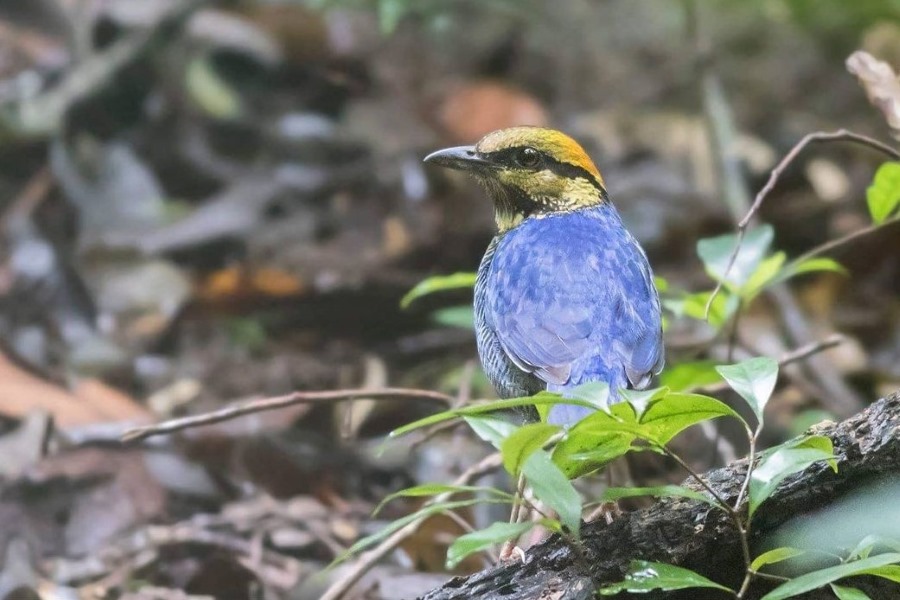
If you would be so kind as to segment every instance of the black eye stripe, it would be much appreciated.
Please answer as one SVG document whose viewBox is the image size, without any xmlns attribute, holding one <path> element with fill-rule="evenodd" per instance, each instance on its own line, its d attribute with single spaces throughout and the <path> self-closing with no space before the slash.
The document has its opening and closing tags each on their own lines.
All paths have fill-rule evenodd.
<svg viewBox="0 0 900 600">
<path fill-rule="evenodd" d="M 516 159 L 519 153 L 527 149 L 534 150 L 540 156 L 540 166 L 566 178 L 581 178 L 585 179 L 602 192 L 605 193 L 605 189 L 592 173 L 583 168 L 573 164 L 557 160 L 550 155 L 529 146 L 517 146 L 484 154 L 485 158 L 497 164 L 517 167 L 521 167 Z"/>
</svg>

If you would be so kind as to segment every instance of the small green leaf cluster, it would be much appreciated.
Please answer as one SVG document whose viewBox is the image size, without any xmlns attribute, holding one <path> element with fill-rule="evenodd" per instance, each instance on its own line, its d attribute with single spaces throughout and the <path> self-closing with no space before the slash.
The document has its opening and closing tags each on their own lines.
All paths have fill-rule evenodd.
<svg viewBox="0 0 900 600">
<path fill-rule="evenodd" d="M 719 328 L 735 315 L 741 306 L 747 306 L 767 288 L 802 274 L 825 271 L 844 273 L 844 268 L 833 259 L 822 257 L 804 257 L 789 261 L 785 252 L 781 251 L 770 252 L 774 237 L 774 230 L 770 225 L 766 224 L 747 231 L 742 240 L 734 233 L 698 240 L 697 251 L 708 275 L 722 287 L 721 293 L 713 290 L 693 293 L 677 292 L 663 292 L 664 306 L 676 315 L 707 321 L 713 326 Z"/>
<path fill-rule="evenodd" d="M 737 420 L 746 430 L 752 453 L 741 494 L 732 505 L 694 471 L 695 485 L 607 489 L 604 502 L 635 496 L 678 497 L 704 502 L 730 515 L 747 548 L 754 515 L 786 478 L 818 463 L 837 470 L 831 439 L 816 434 L 800 437 L 756 455 L 754 446 L 763 428 L 765 407 L 777 384 L 778 362 L 763 357 L 714 368 L 717 373 L 746 403 L 755 418 L 750 422 L 726 404 L 709 396 L 662 387 L 638 392 L 622 390 L 623 401 L 608 406 L 609 392 L 605 385 L 594 383 L 579 387 L 569 398 L 546 392 L 530 397 L 484 402 L 435 414 L 394 431 L 393 437 L 453 419 L 463 419 L 479 437 L 498 449 L 504 469 L 514 478 L 523 478 L 536 502 L 487 486 L 420 485 L 389 496 L 381 505 L 400 497 L 433 497 L 423 507 L 355 545 L 349 552 L 360 552 L 416 520 L 482 503 L 522 503 L 539 514 L 541 519 L 492 524 L 459 537 L 448 549 L 447 565 L 450 569 L 466 557 L 540 527 L 563 535 L 571 544 L 578 545 L 584 504 L 572 481 L 630 452 L 655 452 L 668 455 L 687 468 L 687 464 L 668 447 L 673 438 L 690 426 L 723 417 Z M 746 581 L 738 591 L 681 567 L 635 559 L 623 581 L 601 587 L 600 593 L 641 592 L 653 589 L 718 588 L 740 599 L 764 567 L 806 554 L 804 549 L 781 547 L 753 557 L 746 552 Z M 871 539 L 853 551 L 845 562 L 785 581 L 766 596 L 764 600 L 779 600 L 830 584 L 839 598 L 864 598 L 861 591 L 834 583 L 847 577 L 862 574 L 891 578 L 900 578 L 900 552 L 871 555 L 873 548 L 884 547 L 885 540 Z M 591 407 L 597 410 L 567 429 L 545 422 L 548 408 L 560 403 Z M 540 422 L 516 425 L 496 412 L 523 406 L 534 406 L 542 417 Z"/>
</svg>

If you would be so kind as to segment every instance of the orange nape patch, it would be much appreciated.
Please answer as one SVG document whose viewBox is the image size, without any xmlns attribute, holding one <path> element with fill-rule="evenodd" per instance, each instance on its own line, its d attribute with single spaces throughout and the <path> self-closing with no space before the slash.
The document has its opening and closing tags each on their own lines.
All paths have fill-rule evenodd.
<svg viewBox="0 0 900 600">
<path fill-rule="evenodd" d="M 604 183 L 601 174 L 581 145 L 569 136 L 557 130 L 530 126 L 521 126 L 494 131 L 485 136 L 475 145 L 475 150 L 480 153 L 489 153 L 515 147 L 529 146 L 549 155 L 559 162 L 567 163 L 581 168 L 593 175 L 602 186 Z"/>
</svg>

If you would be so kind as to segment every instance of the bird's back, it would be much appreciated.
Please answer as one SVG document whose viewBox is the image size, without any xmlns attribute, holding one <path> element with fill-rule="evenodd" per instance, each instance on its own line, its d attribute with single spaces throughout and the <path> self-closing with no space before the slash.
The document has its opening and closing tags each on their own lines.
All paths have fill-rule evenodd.
<svg viewBox="0 0 900 600">
<path fill-rule="evenodd" d="M 660 308 L 648 261 L 637 243 L 624 228 L 612 204 L 606 205 L 530 218 L 493 241 L 480 267 L 476 289 L 476 320 L 479 350 L 486 372 L 500 395 L 506 397 L 529 394 L 544 389 L 563 392 L 588 381 L 608 382 L 614 397 L 620 387 L 644 387 L 663 364 Z M 568 422 L 584 415 L 573 407 L 557 407 L 555 420 Z"/>
</svg>

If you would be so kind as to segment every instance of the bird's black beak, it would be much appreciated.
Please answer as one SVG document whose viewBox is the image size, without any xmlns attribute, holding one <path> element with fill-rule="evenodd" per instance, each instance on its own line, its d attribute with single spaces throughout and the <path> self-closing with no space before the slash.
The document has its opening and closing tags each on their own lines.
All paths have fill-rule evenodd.
<svg viewBox="0 0 900 600">
<path fill-rule="evenodd" d="M 424 158 L 424 162 L 431 163 L 436 165 L 453 169 L 468 171 L 480 171 L 492 167 L 492 163 L 480 156 L 473 146 L 459 146 L 436 151 L 430 154 Z"/>
</svg>

